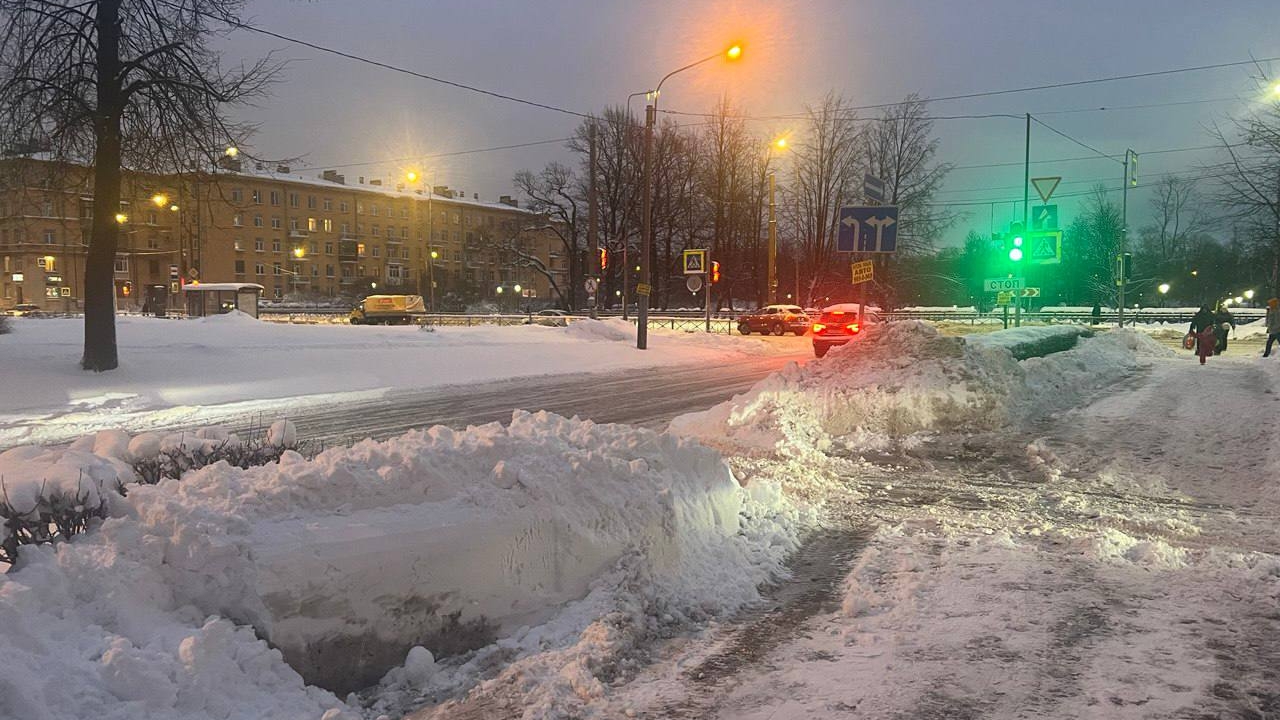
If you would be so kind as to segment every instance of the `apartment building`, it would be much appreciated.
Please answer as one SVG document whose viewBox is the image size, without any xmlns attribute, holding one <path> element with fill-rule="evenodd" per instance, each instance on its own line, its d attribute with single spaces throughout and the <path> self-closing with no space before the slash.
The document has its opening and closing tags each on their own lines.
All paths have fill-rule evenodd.
<svg viewBox="0 0 1280 720">
<path fill-rule="evenodd" d="M 546 270 L 562 288 L 567 280 L 568 261 L 545 219 L 520 207 L 509 196 L 490 203 L 446 187 L 424 188 L 357 177 L 353 182 L 331 170 L 310 178 L 283 167 L 249 167 L 228 158 L 217 171 L 177 176 L 126 173 L 118 217 L 123 232 L 116 260 L 116 301 L 121 309 L 139 309 L 154 303 L 180 308 L 177 288 L 185 282 L 249 282 L 263 285 L 265 300 L 351 298 L 374 292 L 411 292 L 434 298 L 441 309 L 489 298 L 510 304 L 548 304 L 556 301 Z M 93 207 L 92 176 L 86 168 L 30 158 L 0 160 L 0 308 L 31 302 L 48 311 L 74 311 L 82 307 L 81 287 Z M 517 284 L 528 298 L 513 299 Z"/>
</svg>

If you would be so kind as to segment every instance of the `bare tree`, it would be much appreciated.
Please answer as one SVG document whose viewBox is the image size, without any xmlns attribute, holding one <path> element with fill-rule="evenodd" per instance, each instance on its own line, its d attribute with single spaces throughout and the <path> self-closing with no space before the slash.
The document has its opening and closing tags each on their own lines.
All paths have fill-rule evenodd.
<svg viewBox="0 0 1280 720">
<path fill-rule="evenodd" d="M 568 289 L 562 295 L 568 310 L 577 308 L 577 290 L 583 279 L 581 256 L 586 223 L 578 217 L 580 209 L 585 204 L 578 179 L 569 167 L 553 161 L 537 174 L 524 169 L 516 173 L 513 182 L 530 200 L 529 208 L 535 212 L 547 216 L 552 222 L 546 227 L 557 235 L 567 258 L 568 270 Z"/>
<path fill-rule="evenodd" d="M 7 148 L 41 146 L 56 158 L 93 166 L 94 209 L 85 276 L 84 370 L 103 371 L 118 367 L 113 300 L 113 268 L 119 236 L 118 214 L 123 166 L 154 172 L 188 171 L 194 166 L 209 167 L 225 144 L 242 142 L 252 128 L 229 121 L 228 109 L 262 95 L 280 67 L 269 58 L 227 71 L 207 42 L 217 28 L 233 25 L 242 0 L 0 0 L 0 13 L 6 25 L 0 41 L 0 142 Z"/>
<path fill-rule="evenodd" d="M 1229 131 L 1215 125 L 1210 132 L 1221 147 L 1224 159 L 1209 168 L 1217 179 L 1219 188 L 1215 198 L 1235 223 L 1251 238 L 1259 260 L 1270 267 L 1270 289 L 1273 296 L 1280 294 L 1280 104 L 1272 104 L 1233 120 Z M 1265 86 L 1271 82 L 1264 73 L 1258 84 Z"/>
<path fill-rule="evenodd" d="M 1196 180 L 1167 174 L 1156 185 L 1150 202 L 1153 215 L 1154 225 L 1150 232 L 1159 262 L 1164 262 L 1183 255 L 1185 251 L 1186 238 L 1204 230 L 1206 225 Z"/>
<path fill-rule="evenodd" d="M 799 134 L 800 140 L 793 145 L 790 181 L 785 203 L 792 227 L 791 234 L 797 241 L 801 264 L 809 276 L 808 294 L 810 302 L 824 281 L 824 274 L 834 265 L 840 206 L 853 202 L 858 186 L 855 182 L 861 171 L 861 134 L 856 122 L 856 115 L 844 98 L 829 93 L 820 105 L 806 108 L 806 128 Z"/>
</svg>

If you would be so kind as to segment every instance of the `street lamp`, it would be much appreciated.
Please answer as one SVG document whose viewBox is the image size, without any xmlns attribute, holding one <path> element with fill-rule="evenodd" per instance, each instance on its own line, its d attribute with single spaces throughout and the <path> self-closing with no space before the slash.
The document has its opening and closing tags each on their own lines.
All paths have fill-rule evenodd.
<svg viewBox="0 0 1280 720">
<path fill-rule="evenodd" d="M 150 198 L 155 206 L 160 207 L 165 207 L 169 202 L 168 196 L 163 193 L 157 193 Z"/>
<path fill-rule="evenodd" d="M 234 158 L 238 156 L 239 152 L 238 148 L 234 146 L 229 146 L 224 150 L 225 155 L 230 158 Z"/>
<path fill-rule="evenodd" d="M 1250 301 L 1251 307 L 1253 304 L 1252 302 L 1256 292 L 1252 289 L 1248 289 L 1243 294 L 1244 298 Z"/>
<path fill-rule="evenodd" d="M 1169 291 L 1171 287 L 1169 283 L 1162 283 L 1156 288 L 1160 294 L 1161 298 L 1161 307 L 1164 307 L 1165 303 L 1165 297 Z"/>
<path fill-rule="evenodd" d="M 430 307 L 431 312 L 435 313 L 434 302 L 434 291 L 435 287 L 434 274 L 434 261 L 440 256 L 436 249 L 431 249 L 428 255 L 428 276 Z"/>
<path fill-rule="evenodd" d="M 292 251 L 293 257 L 300 259 L 305 256 L 305 249 L 301 246 L 295 246 Z"/>
<path fill-rule="evenodd" d="M 651 221 L 652 199 L 652 149 L 658 102 L 662 86 L 668 79 L 679 73 L 723 56 L 729 60 L 738 60 L 743 52 L 741 45 L 736 44 L 723 51 L 711 55 L 667 73 L 659 82 L 650 95 L 651 102 L 646 108 L 646 121 L 643 154 L 642 178 L 643 184 L 641 230 L 642 238 L 641 277 L 644 293 L 637 292 L 638 298 L 637 349 L 647 349 L 647 326 L 649 303 L 649 295 L 651 288 L 650 256 L 652 251 L 652 228 Z"/>
</svg>

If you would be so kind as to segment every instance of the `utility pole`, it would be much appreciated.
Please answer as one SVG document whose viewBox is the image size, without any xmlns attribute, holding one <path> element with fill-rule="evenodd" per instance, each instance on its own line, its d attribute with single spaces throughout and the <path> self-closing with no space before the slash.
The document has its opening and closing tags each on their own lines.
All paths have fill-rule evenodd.
<svg viewBox="0 0 1280 720">
<path fill-rule="evenodd" d="M 588 277 L 598 280 L 601 274 L 599 248 L 597 232 L 597 173 L 596 124 L 593 117 L 588 127 L 589 145 L 589 189 L 588 224 L 589 266 Z M 598 284 L 597 291 L 589 292 L 587 300 L 590 305 L 590 318 L 597 319 L 597 302 Z"/>
<path fill-rule="evenodd" d="M 1127 235 L 1127 195 L 1131 182 L 1136 182 L 1136 178 L 1131 175 L 1131 158 L 1136 160 L 1136 153 L 1131 149 L 1126 149 L 1124 165 L 1122 197 L 1122 221 L 1119 236 L 1119 250 L 1113 266 L 1117 277 L 1116 282 L 1119 288 L 1118 295 L 1118 326 L 1123 328 L 1124 322 L 1126 283 L 1124 259 Z"/>
<path fill-rule="evenodd" d="M 658 95 L 654 90 L 652 103 L 646 106 L 646 124 L 643 151 L 642 173 L 643 191 L 641 232 L 642 236 L 642 245 L 640 263 L 641 271 L 640 284 L 645 287 L 637 287 L 638 308 L 637 313 L 637 348 L 642 350 L 647 349 L 647 327 L 649 304 L 651 238 L 652 172 L 652 150 L 654 127 L 656 118 Z M 628 269 L 623 267 L 624 274 Z"/>
<path fill-rule="evenodd" d="M 1028 230 L 1029 210 L 1029 193 L 1030 181 L 1029 172 L 1031 129 L 1031 116 L 1028 112 L 1025 117 L 1024 169 L 1024 194 L 1022 228 L 1024 233 Z M 1019 289 L 1014 291 L 1015 310 L 1014 321 L 1014 327 L 1021 327 L 1022 291 Z M 1018 274 L 1019 279 L 1023 277 L 1022 264 L 1017 262 Z"/>
<path fill-rule="evenodd" d="M 777 292 L 779 283 L 777 273 L 777 229 L 775 199 L 775 174 L 771 169 L 768 176 L 769 184 L 768 246 L 768 288 L 767 295 L 768 305 L 777 303 Z"/>
</svg>

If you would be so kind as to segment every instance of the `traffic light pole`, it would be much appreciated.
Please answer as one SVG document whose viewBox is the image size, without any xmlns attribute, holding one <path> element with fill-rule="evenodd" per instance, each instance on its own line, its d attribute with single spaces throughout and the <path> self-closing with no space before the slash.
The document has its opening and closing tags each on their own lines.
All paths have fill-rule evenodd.
<svg viewBox="0 0 1280 720">
<path fill-rule="evenodd" d="M 1113 271 L 1117 273 L 1118 297 L 1118 326 L 1123 328 L 1124 324 L 1125 300 L 1127 277 L 1126 279 L 1124 258 L 1127 232 L 1127 196 L 1130 183 L 1130 157 L 1134 152 L 1127 148 L 1125 158 L 1122 197 L 1122 222 L 1120 230 L 1119 247 Z"/>
<path fill-rule="evenodd" d="M 705 330 L 709 335 L 711 331 L 711 320 L 712 312 L 711 308 L 712 298 L 712 280 L 713 276 L 712 269 L 714 267 L 711 260 L 711 252 L 709 248 L 706 254 L 704 265 L 705 275 L 706 280 L 705 287 Z"/>
<path fill-rule="evenodd" d="M 1024 173 L 1023 233 L 1028 228 L 1029 208 L 1029 189 L 1030 185 L 1029 168 L 1031 132 L 1031 116 L 1028 112 L 1025 117 Z M 1014 290 L 1015 311 L 1014 322 L 1015 327 L 1021 327 L 1022 289 Z M 1017 277 L 1021 279 L 1024 275 L 1022 271 L 1022 263 L 1017 263 Z"/>
</svg>

